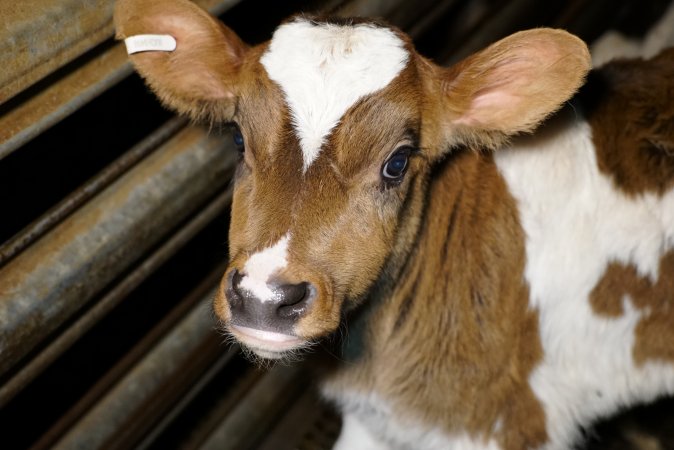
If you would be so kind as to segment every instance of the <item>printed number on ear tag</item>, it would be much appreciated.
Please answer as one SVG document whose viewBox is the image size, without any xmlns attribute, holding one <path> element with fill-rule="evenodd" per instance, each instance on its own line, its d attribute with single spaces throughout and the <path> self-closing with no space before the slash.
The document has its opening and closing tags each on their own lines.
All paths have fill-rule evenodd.
<svg viewBox="0 0 674 450">
<path fill-rule="evenodd" d="M 129 55 L 136 53 L 150 51 L 161 51 L 170 52 L 176 50 L 176 41 L 174 37 L 169 35 L 149 34 L 145 34 L 141 35 L 137 35 L 126 38 L 124 41 Z"/>
</svg>

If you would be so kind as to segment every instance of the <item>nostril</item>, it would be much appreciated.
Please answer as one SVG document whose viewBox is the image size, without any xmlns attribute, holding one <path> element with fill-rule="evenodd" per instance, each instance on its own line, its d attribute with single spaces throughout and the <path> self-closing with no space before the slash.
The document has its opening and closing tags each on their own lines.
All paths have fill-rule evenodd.
<svg viewBox="0 0 674 450">
<path fill-rule="evenodd" d="M 242 276 L 238 270 L 234 269 L 232 272 L 231 279 L 231 283 L 232 289 L 238 293 L 239 291 L 240 293 L 240 284 L 242 280 Z"/>
<path fill-rule="evenodd" d="M 299 284 L 287 285 L 282 285 L 277 287 L 277 291 L 279 294 L 279 301 L 277 304 L 277 313 L 282 317 L 297 318 L 303 314 L 308 306 L 313 295 L 313 287 L 308 283 L 304 282 Z"/>
<path fill-rule="evenodd" d="M 228 290 L 226 297 L 232 308 L 238 308 L 242 306 L 243 299 L 241 290 L 240 285 L 243 277 L 235 268 L 230 276 Z"/>
<path fill-rule="evenodd" d="M 234 268 L 229 275 L 226 296 L 233 318 L 240 324 L 244 322 L 260 323 L 264 326 L 269 326 L 278 319 L 285 319 L 293 322 L 305 313 L 309 304 L 315 296 L 316 290 L 310 282 L 304 282 L 296 284 L 282 284 L 277 282 L 272 284 L 264 283 L 269 295 L 260 297 L 258 292 L 249 290 L 245 282 L 246 276 Z"/>
<path fill-rule="evenodd" d="M 308 283 L 304 282 L 304 283 L 289 285 L 282 285 L 277 287 L 277 291 L 280 299 L 279 306 L 290 306 L 298 304 L 304 300 L 308 293 Z"/>
</svg>

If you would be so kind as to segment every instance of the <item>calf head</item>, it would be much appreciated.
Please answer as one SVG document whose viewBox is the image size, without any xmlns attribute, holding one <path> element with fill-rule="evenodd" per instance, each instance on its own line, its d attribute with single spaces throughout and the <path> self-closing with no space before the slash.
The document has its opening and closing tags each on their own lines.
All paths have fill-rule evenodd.
<svg viewBox="0 0 674 450">
<path fill-rule="evenodd" d="M 280 357 L 337 330 L 342 315 L 364 300 L 376 281 L 409 253 L 412 237 L 420 225 L 424 194 L 432 168 L 454 145 L 465 144 L 494 147 L 510 134 L 529 131 L 573 94 L 589 69 L 589 55 L 583 42 L 561 30 L 539 29 L 513 34 L 451 68 L 440 68 L 415 52 L 409 39 L 397 29 L 374 22 L 357 19 L 324 20 L 297 16 L 280 25 L 269 42 L 248 48 L 234 32 L 187 0 L 121 0 L 116 5 L 115 18 L 119 38 L 145 34 L 169 35 L 175 39 L 175 51 L 144 51 L 130 56 L 136 68 L 166 105 L 193 118 L 235 124 L 234 140 L 241 153 L 235 180 L 230 237 L 230 263 L 215 301 L 215 311 L 229 332 L 261 357 Z"/>
</svg>

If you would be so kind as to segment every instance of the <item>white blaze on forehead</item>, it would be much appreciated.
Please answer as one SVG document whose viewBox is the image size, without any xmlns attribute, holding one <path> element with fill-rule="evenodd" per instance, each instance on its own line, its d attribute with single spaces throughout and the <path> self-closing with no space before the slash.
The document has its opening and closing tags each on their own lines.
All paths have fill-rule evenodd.
<svg viewBox="0 0 674 450">
<path fill-rule="evenodd" d="M 369 24 L 339 25 L 323 23 L 313 24 L 307 20 L 300 19 L 277 28 L 267 51 L 260 60 L 271 80 L 279 84 L 285 95 L 293 120 L 303 154 L 305 171 L 318 155 L 325 138 L 347 110 L 361 98 L 387 86 L 405 66 L 409 57 L 403 41 L 391 30 Z"/>
<path fill-rule="evenodd" d="M 263 302 L 270 301 L 273 299 L 274 293 L 269 287 L 268 282 L 271 275 L 287 266 L 287 249 L 290 236 L 287 234 L 272 246 L 250 256 L 244 267 L 245 276 L 241 280 L 240 287 L 244 288 L 252 293 Z"/>
</svg>

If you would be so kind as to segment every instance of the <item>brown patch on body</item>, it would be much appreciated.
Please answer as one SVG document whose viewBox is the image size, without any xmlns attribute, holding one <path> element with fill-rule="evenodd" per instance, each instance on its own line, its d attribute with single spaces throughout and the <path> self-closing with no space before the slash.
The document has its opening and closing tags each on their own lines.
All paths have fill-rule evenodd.
<svg viewBox="0 0 674 450">
<path fill-rule="evenodd" d="M 630 302 L 642 315 L 635 328 L 635 341 L 633 353 L 636 364 L 642 364 L 655 360 L 674 361 L 674 251 L 670 251 L 661 257 L 657 280 L 653 281 L 647 276 L 640 275 L 634 266 L 615 262 L 611 263 L 604 274 L 591 293 L 590 302 L 595 313 L 609 317 L 619 317 L 624 314 L 624 301 Z"/>
<path fill-rule="evenodd" d="M 495 439 L 504 449 L 513 450 L 538 447 L 547 441 L 544 410 L 528 384 L 529 375 L 543 355 L 538 329 L 538 314 L 528 309 L 528 289 L 523 281 L 524 261 L 524 236 L 518 221 L 515 204 L 489 155 L 481 155 L 468 151 L 460 151 L 446 161 L 431 183 L 424 225 L 417 236 L 409 236 L 407 240 L 414 243 L 409 259 L 401 269 L 401 281 L 390 297 L 370 313 L 363 354 L 357 365 L 349 365 L 329 381 L 328 386 L 349 391 L 375 392 L 393 404 L 395 415 L 404 424 L 406 419 L 432 428 L 437 426 L 448 434 L 466 432 L 475 439 Z"/>
<path fill-rule="evenodd" d="M 617 60 L 593 71 L 581 93 L 581 99 L 586 104 L 589 122 L 593 130 L 593 141 L 596 148 L 599 169 L 611 177 L 618 188 L 630 194 L 649 192 L 662 194 L 674 186 L 674 48 L 663 52 L 651 60 Z"/>
</svg>

